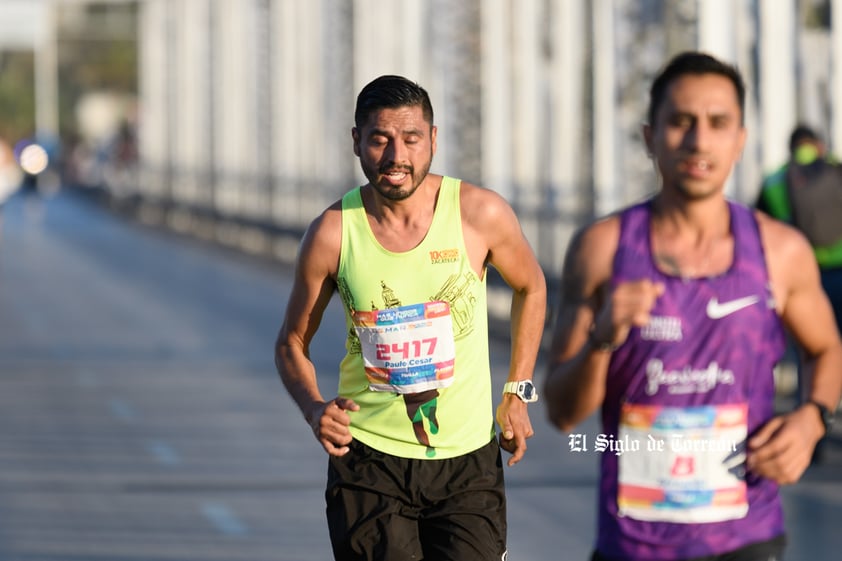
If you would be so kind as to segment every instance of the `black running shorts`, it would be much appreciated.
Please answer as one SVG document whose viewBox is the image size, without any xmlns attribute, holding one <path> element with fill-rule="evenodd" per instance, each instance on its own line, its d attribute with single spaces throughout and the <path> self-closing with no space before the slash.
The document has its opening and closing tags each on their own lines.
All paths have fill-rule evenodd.
<svg viewBox="0 0 842 561">
<path fill-rule="evenodd" d="M 438 460 L 422 460 L 397 457 L 379 452 L 357 441 L 353 441 L 346 456 L 330 458 L 326 494 L 327 518 L 334 555 L 337 561 L 367 560 L 400 561 L 408 560 L 449 561 L 499 561 L 506 556 L 506 506 L 501 452 L 495 439 L 487 445 L 461 457 Z"/>
</svg>

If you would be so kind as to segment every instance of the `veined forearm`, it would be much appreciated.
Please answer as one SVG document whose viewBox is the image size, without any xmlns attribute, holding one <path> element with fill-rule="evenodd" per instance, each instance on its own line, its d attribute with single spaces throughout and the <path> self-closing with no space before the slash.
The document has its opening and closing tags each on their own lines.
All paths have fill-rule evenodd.
<svg viewBox="0 0 842 561">
<path fill-rule="evenodd" d="M 538 351 L 540 347 L 545 326 L 546 304 L 546 291 L 537 289 L 531 292 L 521 291 L 514 291 L 512 298 L 511 311 L 511 331 L 512 345 L 509 380 L 518 380 L 532 378 Z"/>
<path fill-rule="evenodd" d="M 280 343 L 276 346 L 275 361 L 277 369 L 284 386 L 301 411 L 306 421 L 311 422 L 311 414 L 316 404 L 322 404 L 324 400 L 318 388 L 315 369 L 312 363 L 301 349 L 296 349 L 291 345 Z"/>
<path fill-rule="evenodd" d="M 813 359 L 809 367 L 812 373 L 804 398 L 815 400 L 827 406 L 831 411 L 835 410 L 842 397 L 842 346 L 835 345 Z"/>
</svg>

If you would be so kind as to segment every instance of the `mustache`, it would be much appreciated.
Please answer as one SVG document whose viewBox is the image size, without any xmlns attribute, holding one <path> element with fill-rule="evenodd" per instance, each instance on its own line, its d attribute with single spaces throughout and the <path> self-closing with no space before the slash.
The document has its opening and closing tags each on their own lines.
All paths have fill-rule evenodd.
<svg viewBox="0 0 842 561">
<path fill-rule="evenodd" d="M 414 169 L 413 166 L 402 165 L 386 164 L 388 165 L 381 166 L 378 170 L 380 174 L 386 174 L 394 172 L 404 172 L 410 174 L 410 175 L 414 173 Z"/>
</svg>

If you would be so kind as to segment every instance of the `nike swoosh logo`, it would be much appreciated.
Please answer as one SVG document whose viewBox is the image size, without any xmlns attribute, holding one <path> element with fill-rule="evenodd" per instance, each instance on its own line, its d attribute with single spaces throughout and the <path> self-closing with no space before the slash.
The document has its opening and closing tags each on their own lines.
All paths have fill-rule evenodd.
<svg viewBox="0 0 842 561">
<path fill-rule="evenodd" d="M 732 314 L 740 310 L 748 307 L 760 301 L 760 298 L 756 295 L 752 295 L 720 303 L 716 297 L 710 299 L 707 305 L 706 310 L 707 316 L 712 319 L 720 319 Z"/>
</svg>

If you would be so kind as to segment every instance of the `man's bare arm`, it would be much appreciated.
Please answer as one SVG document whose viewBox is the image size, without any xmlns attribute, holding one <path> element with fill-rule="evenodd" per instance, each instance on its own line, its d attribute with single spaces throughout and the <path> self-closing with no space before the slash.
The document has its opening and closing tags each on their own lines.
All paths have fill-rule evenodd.
<svg viewBox="0 0 842 561">
<path fill-rule="evenodd" d="M 605 222 L 596 224 L 577 233 L 572 240 L 563 267 L 558 311 L 556 316 L 548 359 L 548 368 L 544 386 L 544 392 L 549 419 L 553 425 L 564 431 L 568 431 L 595 411 L 602 403 L 605 392 L 605 383 L 610 353 L 588 342 L 589 334 L 606 297 L 607 285 L 610 279 L 610 258 L 600 256 L 600 247 L 606 240 L 619 235 L 615 224 Z M 595 333 L 594 337 L 604 337 L 600 341 L 610 344 L 611 333 Z M 613 255 L 614 249 L 608 251 Z"/>
<path fill-rule="evenodd" d="M 338 398 L 326 402 L 320 393 L 315 369 L 309 355 L 309 345 L 319 327 L 322 316 L 335 289 L 335 278 L 338 262 L 341 227 L 338 211 L 335 205 L 312 223 L 302 241 L 296 263 L 294 283 L 288 302 L 284 321 L 278 335 L 275 347 L 275 363 L 283 384 L 297 405 L 319 441 L 330 455 L 342 455 L 348 451 L 347 445 L 351 440 L 349 428 L 350 420 L 346 411 L 359 408 L 350 400 Z"/>
<path fill-rule="evenodd" d="M 483 269 L 486 263 L 492 265 L 513 291 L 511 306 L 511 351 L 508 381 L 532 379 L 545 324 L 546 304 L 546 286 L 544 274 L 523 232 L 513 209 L 496 193 L 466 184 L 463 204 L 467 211 L 466 243 L 475 258 L 485 259 L 477 265 Z M 497 410 L 496 419 L 502 431 L 501 446 L 512 454 L 508 465 L 518 463 L 526 451 L 526 440 L 534 434 L 528 415 L 526 404 L 513 394 L 505 394 Z"/>
<path fill-rule="evenodd" d="M 842 393 L 842 347 L 831 307 L 820 283 L 819 272 L 810 246 L 803 236 L 787 226 L 761 217 L 761 230 L 766 248 L 771 280 L 781 318 L 802 351 L 805 380 L 804 398 L 821 403 L 831 411 L 835 410 Z M 809 465 L 815 445 L 823 435 L 824 429 L 816 407 L 805 403 L 794 411 L 774 418 L 753 435 L 749 441 L 748 467 L 757 473 L 783 484 L 796 482 Z"/>
</svg>

